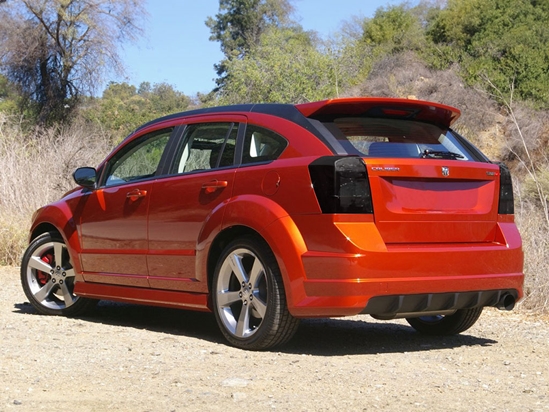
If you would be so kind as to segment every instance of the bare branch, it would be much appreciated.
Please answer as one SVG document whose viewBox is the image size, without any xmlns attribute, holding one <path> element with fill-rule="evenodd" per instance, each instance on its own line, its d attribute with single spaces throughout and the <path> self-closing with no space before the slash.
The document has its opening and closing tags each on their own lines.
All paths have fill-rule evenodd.
<svg viewBox="0 0 549 412">
<path fill-rule="evenodd" d="M 70 113 L 67 107 L 72 108 L 76 106 L 81 95 L 92 94 L 102 82 L 107 72 L 114 71 L 119 75 L 124 71 L 118 51 L 124 42 L 133 41 L 142 35 L 141 25 L 146 15 L 143 6 L 144 0 L 23 0 L 19 2 L 7 2 L 3 9 L 3 15 L 0 21 L 0 69 L 13 82 L 19 85 L 25 95 L 26 101 L 38 108 L 38 121 L 49 122 L 66 119 Z"/>
<path fill-rule="evenodd" d="M 508 147 L 509 151 L 515 156 L 531 178 L 535 185 L 538 197 L 540 201 L 548 228 L 549 230 L 549 194 L 545 192 L 543 185 L 538 175 L 538 170 L 534 163 L 534 160 L 528 147 L 526 136 L 523 133 L 522 128 L 516 116 L 513 103 L 514 85 L 514 81 L 511 81 L 509 97 L 506 97 L 502 91 L 485 75 L 484 79 L 487 83 L 494 91 L 499 100 L 503 105 L 510 119 L 514 125 L 518 134 L 521 144 L 525 154 L 525 158 L 512 147 Z"/>
</svg>

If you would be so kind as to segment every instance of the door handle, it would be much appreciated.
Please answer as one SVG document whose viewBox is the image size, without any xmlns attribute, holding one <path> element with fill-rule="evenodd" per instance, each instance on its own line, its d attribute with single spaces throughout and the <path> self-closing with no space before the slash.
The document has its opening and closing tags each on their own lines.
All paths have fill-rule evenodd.
<svg viewBox="0 0 549 412">
<path fill-rule="evenodd" d="M 211 181 L 203 184 L 202 187 L 205 191 L 205 193 L 210 194 L 214 192 L 218 189 L 227 187 L 229 182 L 225 181 L 217 180 L 213 180 Z"/>
<path fill-rule="evenodd" d="M 147 191 L 138 189 L 135 189 L 130 192 L 127 193 L 126 197 L 132 201 L 136 201 L 140 198 L 144 197 L 147 195 Z"/>
</svg>

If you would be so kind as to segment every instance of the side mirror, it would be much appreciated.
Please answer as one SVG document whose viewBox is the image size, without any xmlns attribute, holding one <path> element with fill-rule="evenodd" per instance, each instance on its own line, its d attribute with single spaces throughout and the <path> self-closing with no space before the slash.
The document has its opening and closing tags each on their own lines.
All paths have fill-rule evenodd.
<svg viewBox="0 0 549 412">
<path fill-rule="evenodd" d="M 95 168 L 89 167 L 83 167 L 76 169 L 74 173 L 73 172 L 73 177 L 76 183 L 81 186 L 87 188 L 94 189 L 97 179 L 97 173 Z"/>
</svg>

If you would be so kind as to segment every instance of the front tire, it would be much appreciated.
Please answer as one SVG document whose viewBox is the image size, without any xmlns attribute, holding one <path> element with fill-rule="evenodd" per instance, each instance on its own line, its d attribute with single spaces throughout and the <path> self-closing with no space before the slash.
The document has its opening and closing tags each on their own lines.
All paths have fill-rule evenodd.
<svg viewBox="0 0 549 412">
<path fill-rule="evenodd" d="M 62 238 L 56 233 L 44 233 L 32 241 L 23 256 L 21 268 L 21 279 L 23 290 L 32 305 L 40 314 L 74 316 L 81 315 L 95 305 L 97 301 L 76 296 L 74 292 L 75 272 L 71 263 L 67 248 Z"/>
<path fill-rule="evenodd" d="M 468 329 L 474 325 L 480 316 L 484 308 L 480 307 L 478 308 L 465 309 L 457 310 L 454 314 L 444 316 L 442 315 L 428 316 L 413 318 L 406 318 L 407 322 L 416 330 L 421 333 L 431 335 L 449 335 L 458 334 Z"/>
<path fill-rule="evenodd" d="M 212 298 L 216 320 L 225 338 L 235 347 L 251 350 L 260 350 L 270 348 L 287 342 L 297 330 L 299 321 L 288 312 L 282 278 L 275 258 L 269 247 L 262 239 L 251 236 L 245 236 L 230 243 L 223 251 L 216 266 L 213 279 Z"/>
</svg>

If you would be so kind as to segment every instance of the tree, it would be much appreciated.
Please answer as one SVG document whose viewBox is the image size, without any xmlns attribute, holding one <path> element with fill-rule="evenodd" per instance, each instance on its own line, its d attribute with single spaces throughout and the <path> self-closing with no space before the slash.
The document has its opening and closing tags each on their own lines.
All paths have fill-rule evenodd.
<svg viewBox="0 0 549 412">
<path fill-rule="evenodd" d="M 229 80 L 219 94 L 221 104 L 231 104 L 257 102 L 297 103 L 311 101 L 336 96 L 336 77 L 334 71 L 334 65 L 329 54 L 323 53 L 317 49 L 309 33 L 286 28 L 271 28 L 262 35 L 260 43 L 241 59 L 232 59 L 226 62 L 227 76 Z"/>
<path fill-rule="evenodd" d="M 377 9 L 374 18 L 365 20 L 364 23 L 363 41 L 369 46 L 376 48 L 382 52 L 397 53 L 406 50 L 419 50 L 425 45 L 425 38 L 424 31 L 419 16 L 414 14 L 414 9 L 410 9 L 405 5 L 387 7 Z"/>
<path fill-rule="evenodd" d="M 14 85 L 10 83 L 6 77 L 0 74 L 0 112 L 5 112 L 10 113 L 15 111 L 17 106 L 18 98 Z"/>
<path fill-rule="evenodd" d="M 224 60 L 214 66 L 219 77 L 216 81 L 218 90 L 223 88 L 226 82 L 227 68 L 228 62 L 234 59 L 242 59 L 255 46 L 259 44 L 262 35 L 269 27 L 280 27 L 292 24 L 290 18 L 293 8 L 289 0 L 219 0 L 219 12 L 214 18 L 208 17 L 205 23 L 210 29 L 211 34 L 210 41 L 220 41 L 221 49 L 225 56 Z"/>
<path fill-rule="evenodd" d="M 164 83 L 151 85 L 148 81 L 141 83 L 138 88 L 127 83 L 119 83 L 111 82 L 103 93 L 102 98 L 95 101 L 88 109 L 84 110 L 84 115 L 87 119 L 97 122 L 107 129 L 113 136 L 115 141 L 119 141 L 136 128 L 146 122 L 167 114 L 187 110 L 191 103 L 190 98 L 182 93 L 174 89 L 171 85 Z"/>
<path fill-rule="evenodd" d="M 22 103 L 35 112 L 39 124 L 45 124 L 66 120 L 84 95 L 93 93 L 102 81 L 105 74 L 111 70 L 119 73 L 123 71 L 118 49 L 123 42 L 135 40 L 141 33 L 140 24 L 145 15 L 141 0 L 9 0 L 0 5 L 2 16 L 0 23 L 0 68 L 9 80 L 18 85 L 24 98 Z"/>
<path fill-rule="evenodd" d="M 464 78 L 471 84 L 482 82 L 482 78 L 490 78 L 497 90 L 510 90 L 509 85 L 514 83 L 514 92 L 517 97 L 534 101 L 545 107 L 549 107 L 549 50 L 547 46 L 549 42 L 549 2 L 536 0 L 448 0 L 447 7 L 435 15 L 429 28 L 429 35 L 441 50 L 452 58 L 449 63 L 457 61 L 462 65 Z"/>
</svg>

